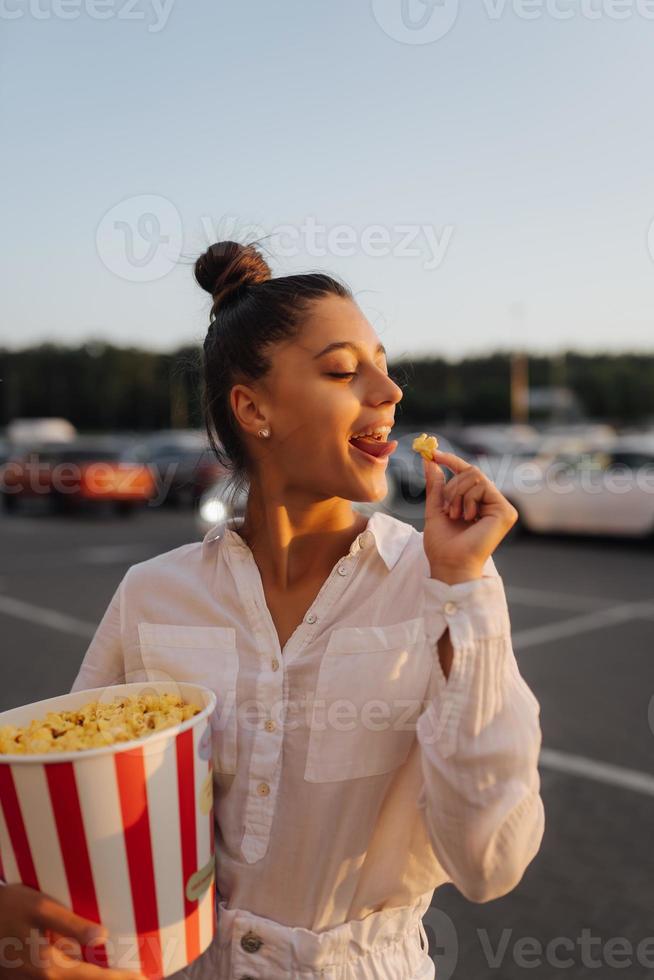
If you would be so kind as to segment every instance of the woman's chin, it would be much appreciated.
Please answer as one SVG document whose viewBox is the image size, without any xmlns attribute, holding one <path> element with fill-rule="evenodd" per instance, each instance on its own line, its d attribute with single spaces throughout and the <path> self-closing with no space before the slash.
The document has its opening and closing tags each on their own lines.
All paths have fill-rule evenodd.
<svg viewBox="0 0 654 980">
<path fill-rule="evenodd" d="M 353 490 L 348 498 L 353 502 L 370 503 L 377 503 L 385 499 L 389 492 L 389 488 L 384 469 L 376 475 L 371 476 L 366 480 L 361 480 L 357 481 L 357 489 Z"/>
</svg>

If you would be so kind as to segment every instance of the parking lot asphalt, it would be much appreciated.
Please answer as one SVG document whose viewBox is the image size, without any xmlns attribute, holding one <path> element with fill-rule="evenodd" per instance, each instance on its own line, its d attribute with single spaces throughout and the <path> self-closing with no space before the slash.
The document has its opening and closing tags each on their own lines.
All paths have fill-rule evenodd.
<svg viewBox="0 0 654 980">
<path fill-rule="evenodd" d="M 482 905 L 468 902 L 451 885 L 438 889 L 424 921 L 439 980 L 498 978 L 608 977 L 617 971 L 630 978 L 650 977 L 654 968 L 654 649 L 654 548 L 632 541 L 529 536 L 502 543 L 494 557 L 506 588 L 511 614 L 513 642 L 521 672 L 540 701 L 543 744 L 540 768 L 547 826 L 541 850 L 512 894 Z M 0 710 L 68 691 L 93 633 L 128 565 L 201 537 L 191 512 L 157 508 L 127 519 L 87 515 L 55 518 L 36 513 L 0 517 Z"/>
</svg>

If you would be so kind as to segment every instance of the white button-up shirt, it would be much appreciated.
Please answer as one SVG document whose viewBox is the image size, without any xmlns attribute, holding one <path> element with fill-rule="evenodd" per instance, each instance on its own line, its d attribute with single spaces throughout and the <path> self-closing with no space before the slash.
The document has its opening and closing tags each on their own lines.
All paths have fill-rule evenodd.
<svg viewBox="0 0 654 980">
<path fill-rule="evenodd" d="M 172 679 L 203 684 L 215 692 L 219 701 L 213 717 L 216 879 L 219 899 L 281 923 L 320 931 L 383 908 L 405 905 L 449 880 L 474 902 L 500 897 L 516 885 L 540 846 L 545 824 L 537 762 L 541 740 L 538 703 L 519 671 L 511 645 L 510 623 L 502 580 L 490 558 L 482 578 L 452 585 L 430 578 L 421 531 L 378 511 L 336 564 L 300 623 L 282 650 L 252 552 L 238 533 L 240 517 L 216 526 L 204 538 L 130 567 L 120 583 L 86 653 L 72 690 L 140 680 Z M 447 681 L 439 664 L 437 640 L 449 626 L 455 655 Z"/>
</svg>

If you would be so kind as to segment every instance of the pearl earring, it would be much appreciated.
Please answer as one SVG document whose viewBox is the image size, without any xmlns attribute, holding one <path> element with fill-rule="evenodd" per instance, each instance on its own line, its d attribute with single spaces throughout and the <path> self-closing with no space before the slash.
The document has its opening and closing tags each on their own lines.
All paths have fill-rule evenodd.
<svg viewBox="0 0 654 980">
<path fill-rule="evenodd" d="M 260 430 L 258 434 L 260 437 L 267 438 L 270 436 L 270 431 L 268 428 L 264 428 Z"/>
</svg>

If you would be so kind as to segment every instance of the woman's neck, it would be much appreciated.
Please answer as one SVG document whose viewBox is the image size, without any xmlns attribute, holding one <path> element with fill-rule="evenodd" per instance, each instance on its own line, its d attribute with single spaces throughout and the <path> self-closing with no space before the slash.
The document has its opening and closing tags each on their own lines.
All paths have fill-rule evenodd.
<svg viewBox="0 0 654 980">
<path fill-rule="evenodd" d="M 252 552 L 263 580 L 279 591 L 292 590 L 311 580 L 324 581 L 338 559 L 348 551 L 351 544 L 367 525 L 367 517 L 353 510 L 351 502 L 336 498 L 308 506 L 289 502 L 279 503 L 250 490 L 248 497 L 245 519 L 238 532 Z"/>
</svg>

